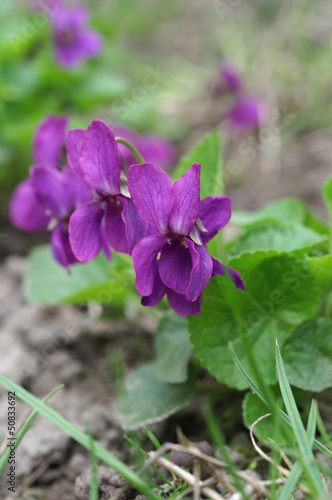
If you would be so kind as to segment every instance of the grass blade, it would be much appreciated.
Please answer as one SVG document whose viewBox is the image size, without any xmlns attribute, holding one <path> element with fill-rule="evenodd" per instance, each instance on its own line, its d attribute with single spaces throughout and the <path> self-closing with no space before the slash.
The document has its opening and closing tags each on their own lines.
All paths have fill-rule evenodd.
<svg viewBox="0 0 332 500">
<path fill-rule="evenodd" d="M 158 449 L 162 446 L 161 445 L 157 438 L 148 427 L 145 426 L 144 429 L 144 431 L 146 435 L 151 442 L 155 447 L 157 449 Z"/>
<path fill-rule="evenodd" d="M 151 442 L 155 447 L 157 449 L 161 448 L 161 445 L 158 439 L 157 438 L 148 427 L 145 426 L 144 429 L 146 435 Z M 175 481 L 178 479 L 177 478 L 173 471 L 170 471 L 173 481 Z M 168 459 L 166 452 L 163 456 Z M 172 483 L 169 483 L 166 479 L 166 481 L 169 485 Z M 158 471 L 157 471 L 159 475 L 162 474 Z"/>
<path fill-rule="evenodd" d="M 287 500 L 292 497 L 291 496 L 298 483 L 303 471 L 302 467 L 298 461 L 297 460 L 293 466 L 287 479 L 281 490 L 279 495 L 276 500 Z"/>
<path fill-rule="evenodd" d="M 86 416 L 85 422 L 86 430 L 89 437 L 90 444 L 91 462 L 91 482 L 89 496 L 89 500 L 99 500 L 99 494 L 98 471 L 98 463 L 97 458 L 95 452 L 95 448 L 93 436 L 91 430 L 88 419 Z"/>
<path fill-rule="evenodd" d="M 127 435 L 124 436 L 124 437 L 130 445 L 134 447 L 146 460 L 148 457 L 147 453 L 132 439 Z M 152 467 L 162 480 L 165 484 L 166 482 L 173 490 L 173 485 L 167 480 L 159 470 L 156 465 L 152 464 L 151 463 Z"/>
<path fill-rule="evenodd" d="M 314 441 L 316 431 L 317 417 L 318 412 L 317 407 L 316 401 L 312 401 L 309 414 L 307 426 L 307 435 L 310 447 L 311 448 L 312 448 Z"/>
<path fill-rule="evenodd" d="M 292 468 L 290 473 L 277 498 L 277 500 L 287 500 L 291 497 L 292 493 L 299 481 L 303 471 L 303 469 L 299 461 L 296 461 Z M 316 428 L 317 404 L 313 401 L 311 405 L 308 421 L 307 430 L 308 439 L 311 447 L 313 445 Z"/>
<path fill-rule="evenodd" d="M 276 354 L 277 372 L 279 380 L 279 384 L 283 399 L 299 449 L 303 463 L 304 472 L 311 485 L 313 491 L 318 496 L 324 492 L 324 486 L 319 473 L 317 466 L 314 462 L 314 457 L 311 445 L 309 441 L 308 436 L 305 430 L 288 381 L 279 349 L 278 343 L 276 343 Z"/>
<path fill-rule="evenodd" d="M 24 423 L 18 431 L 16 435 L 15 451 L 22 440 L 24 436 L 29 429 L 34 420 L 38 414 L 38 411 L 33 411 L 28 417 Z M 10 454 L 10 449 L 7 447 L 5 451 L 0 458 L 0 475 L 1 475 L 8 462 Z M 56 388 L 45 397 L 42 401 L 45 403 L 60 389 L 63 387 L 63 384 Z"/>
<path fill-rule="evenodd" d="M 85 448 L 90 450 L 90 445 L 89 436 L 67 420 L 61 415 L 17 384 L 13 382 L 0 373 L 0 384 L 8 390 L 15 391 L 17 397 L 52 422 Z M 150 486 L 128 467 L 100 445 L 95 442 L 95 453 L 97 457 L 127 480 L 132 486 L 152 500 L 162 500 L 162 498 L 151 490 Z"/>
</svg>

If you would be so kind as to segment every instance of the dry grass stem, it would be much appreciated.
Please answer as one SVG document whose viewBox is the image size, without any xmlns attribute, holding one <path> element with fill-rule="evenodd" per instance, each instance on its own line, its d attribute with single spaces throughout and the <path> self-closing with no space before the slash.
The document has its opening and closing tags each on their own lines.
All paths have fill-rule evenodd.
<svg viewBox="0 0 332 500">
<path fill-rule="evenodd" d="M 253 423 L 250 428 L 250 437 L 253 445 L 258 454 L 265 460 L 274 465 L 281 474 L 287 478 L 290 473 L 290 470 L 285 468 L 274 462 L 272 458 L 265 454 L 257 444 L 254 437 L 253 432 L 254 427 L 262 420 L 272 415 L 273 414 L 269 413 L 262 416 Z M 299 483 L 298 487 L 303 493 L 308 494 L 312 493 L 307 488 L 302 486 Z M 283 460 L 286 457 L 285 463 L 289 464 L 289 460 L 284 453 L 281 453 Z M 290 469 L 293 465 L 292 462 Z M 273 482 L 276 483 L 277 479 Z"/>
<path fill-rule="evenodd" d="M 198 461 L 194 461 L 193 468 L 193 475 L 195 479 L 194 485 L 193 488 L 193 500 L 200 500 L 200 484 L 199 486 L 200 481 L 200 477 L 201 473 L 200 464 Z"/>
<path fill-rule="evenodd" d="M 201 493 L 208 498 L 212 500 L 220 500 L 220 494 L 211 488 L 207 486 L 205 486 L 203 481 L 199 480 L 199 482 L 193 475 L 172 462 L 167 459 L 163 457 L 155 457 L 153 452 L 148 454 L 156 464 L 172 472 L 177 476 L 195 488 L 195 483 L 198 483 L 198 486 Z"/>
</svg>

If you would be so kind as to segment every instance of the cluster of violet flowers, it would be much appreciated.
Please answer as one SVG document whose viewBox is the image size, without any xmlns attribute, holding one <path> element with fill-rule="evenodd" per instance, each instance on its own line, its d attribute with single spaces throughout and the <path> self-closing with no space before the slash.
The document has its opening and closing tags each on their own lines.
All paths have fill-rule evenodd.
<svg viewBox="0 0 332 500">
<path fill-rule="evenodd" d="M 33 154 L 35 165 L 31 167 L 29 177 L 16 188 L 10 204 L 10 214 L 13 224 L 28 232 L 50 227 L 52 253 L 58 263 L 66 267 L 78 262 L 92 261 L 102 251 L 111 260 L 112 250 L 132 255 L 137 291 L 142 297 L 142 305 L 154 306 L 166 295 L 170 305 L 179 315 L 200 314 L 202 293 L 212 277 L 218 274 L 230 277 L 238 289 L 243 289 L 243 281 L 238 273 L 210 256 L 205 246 L 229 221 L 231 214 L 231 199 L 225 196 L 210 196 L 200 201 L 200 175 L 201 165 L 194 163 L 175 184 L 162 168 L 142 159 L 135 147 L 125 139 L 115 137 L 110 128 L 101 120 L 94 121 L 87 129 L 71 129 L 66 134 L 66 148 L 68 165 L 59 170 L 60 155 L 67 123 L 67 118 L 50 116 L 38 128 L 35 136 Z M 127 145 L 136 160 L 130 166 L 121 151 Z M 170 154 L 169 143 L 164 154 Z M 156 148 L 151 148 L 156 159 Z"/>
<path fill-rule="evenodd" d="M 219 78 L 213 90 L 214 95 L 218 95 L 226 93 L 230 94 L 232 98 L 232 103 L 229 109 L 225 114 L 225 118 L 230 127 L 237 132 L 243 132 L 251 128 L 257 128 L 261 126 L 266 119 L 266 110 L 262 100 L 258 97 L 249 93 L 246 89 L 243 78 L 235 65 L 230 61 L 224 60 L 219 67 Z"/>
</svg>

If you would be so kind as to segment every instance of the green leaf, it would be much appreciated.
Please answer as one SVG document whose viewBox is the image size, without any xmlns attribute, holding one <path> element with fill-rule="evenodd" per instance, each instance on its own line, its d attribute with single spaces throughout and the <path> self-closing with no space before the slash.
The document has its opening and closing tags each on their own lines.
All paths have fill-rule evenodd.
<svg viewBox="0 0 332 500">
<path fill-rule="evenodd" d="M 307 258 L 308 265 L 314 276 L 319 286 L 321 295 L 328 292 L 332 289 L 332 255 L 328 255 L 320 258 L 316 257 L 311 257 Z"/>
<path fill-rule="evenodd" d="M 178 179 L 191 167 L 193 163 L 198 163 L 202 165 L 201 174 L 201 199 L 202 199 L 208 196 L 223 194 L 222 163 L 222 150 L 219 132 L 216 130 L 203 138 L 190 152 L 181 159 L 179 164 L 175 170 L 173 176 L 174 181 Z"/>
<path fill-rule="evenodd" d="M 294 198 L 284 198 L 273 202 L 256 211 L 234 211 L 232 214 L 231 222 L 236 225 L 243 226 L 250 226 L 262 221 L 283 222 L 291 225 L 301 223 L 303 222 L 305 215 L 305 207 L 300 201 Z"/>
<path fill-rule="evenodd" d="M 155 375 L 156 366 L 154 362 L 149 362 L 141 367 L 128 377 L 124 387 L 120 391 L 118 395 L 118 402 L 121 426 L 126 430 L 133 430 L 148 424 L 156 422 L 161 420 L 172 414 L 189 403 L 193 392 L 195 381 L 195 374 L 193 370 L 190 371 L 188 380 L 184 384 L 170 385 L 156 380 Z"/>
<path fill-rule="evenodd" d="M 305 218 L 303 222 L 304 225 L 309 228 L 320 234 L 328 236 L 329 232 L 329 229 L 326 223 L 322 221 L 312 212 L 306 207 L 306 213 Z"/>
<path fill-rule="evenodd" d="M 319 293 L 321 300 L 319 307 L 317 311 L 317 316 L 321 316 L 332 317 L 332 255 L 327 255 L 320 258 L 317 257 L 307 258 L 308 265 L 314 275 L 319 287 Z"/>
<path fill-rule="evenodd" d="M 242 403 L 244 424 L 250 429 L 253 423 L 257 421 L 261 417 L 269 413 L 269 411 L 265 403 L 255 394 L 251 392 L 247 392 Z M 276 426 L 276 418 L 272 415 L 260 421 L 254 428 L 254 432 L 257 437 L 262 440 L 267 440 L 270 438 L 280 445 L 286 444 L 284 434 L 279 426 Z M 282 402 L 280 396 L 274 387 L 275 401 L 278 406 L 281 406 Z"/>
<path fill-rule="evenodd" d="M 130 273 L 131 267 L 126 265 L 118 256 L 113 255 L 113 259 L 110 263 L 102 253 L 93 262 L 71 265 L 71 273 L 56 263 L 52 257 L 48 245 L 43 245 L 32 250 L 29 256 L 26 278 L 26 289 L 29 300 L 47 303 L 57 303 L 61 302 L 72 303 L 85 303 L 96 300 L 100 303 L 109 303 L 122 304 L 128 292 L 128 288 L 133 285 L 133 278 Z"/>
<path fill-rule="evenodd" d="M 316 248 L 320 246 L 326 241 L 326 237 L 315 232 L 313 230 L 301 225 L 290 225 L 274 222 L 275 223 L 264 221 L 258 223 L 254 226 L 248 228 L 236 239 L 229 245 L 232 255 L 238 255 L 242 253 L 250 251 L 267 250 L 272 249 L 278 251 L 296 252 L 300 254 Z"/>
<path fill-rule="evenodd" d="M 317 464 L 318 463 L 314 463 L 314 456 L 312 450 L 312 443 L 304 428 L 290 385 L 288 381 L 280 352 L 279 346 L 277 341 L 276 348 L 276 361 L 279 384 L 286 410 L 299 448 L 301 464 L 307 477 L 310 482 L 313 489 L 317 496 L 321 495 L 324 491 L 324 488 Z"/>
<path fill-rule="evenodd" d="M 286 373 L 291 384 L 305 390 L 318 392 L 332 386 L 332 320 L 325 318 L 313 318 L 299 325 L 283 345 L 283 355 Z"/>
<path fill-rule="evenodd" d="M 326 204 L 331 224 L 332 224 L 332 177 L 330 177 L 326 182 L 324 185 L 323 190 L 323 197 Z"/>
<path fill-rule="evenodd" d="M 294 225 L 301 224 L 312 229 L 317 233 L 327 235 L 328 233 L 328 228 L 321 220 L 317 218 L 303 202 L 295 198 L 282 198 L 271 203 L 258 210 L 249 212 L 243 211 L 234 211 L 232 214 L 231 222 L 236 225 L 244 227 L 252 226 L 260 222 L 277 222 L 289 225 Z"/>
<path fill-rule="evenodd" d="M 170 310 L 160 322 L 156 335 L 156 368 L 155 375 L 158 380 L 167 383 L 177 383 L 186 382 L 188 375 L 188 364 L 192 350 L 188 332 L 187 322 L 186 318 L 182 317 Z"/>
<path fill-rule="evenodd" d="M 304 262 L 294 256 L 269 251 L 244 254 L 240 257 L 230 261 L 229 265 L 240 273 L 245 283 L 245 291 L 237 290 L 232 282 L 225 277 L 214 277 L 204 292 L 202 302 L 202 311 L 200 315 L 189 317 L 189 332 L 194 351 L 201 363 L 218 381 L 226 383 L 231 387 L 244 388 L 246 384 L 233 362 L 232 357 L 228 349 L 228 341 L 232 340 L 237 354 L 244 366 L 248 368 L 248 360 L 242 336 L 246 335 L 258 364 L 266 381 L 271 384 L 275 382 L 274 339 L 278 336 L 280 343 L 284 342 L 298 324 L 315 314 L 318 303 L 317 284 Z"/>
</svg>

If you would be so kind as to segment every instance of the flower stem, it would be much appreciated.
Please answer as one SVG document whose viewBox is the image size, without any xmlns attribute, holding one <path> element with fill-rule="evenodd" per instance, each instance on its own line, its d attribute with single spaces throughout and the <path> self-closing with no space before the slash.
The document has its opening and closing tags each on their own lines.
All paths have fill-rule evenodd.
<svg viewBox="0 0 332 500">
<path fill-rule="evenodd" d="M 126 139 L 120 137 L 116 137 L 115 140 L 119 143 L 125 145 L 131 152 L 134 156 L 138 163 L 142 164 L 144 163 L 144 159 L 143 158 L 139 152 L 131 142 L 130 142 Z"/>
</svg>

